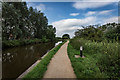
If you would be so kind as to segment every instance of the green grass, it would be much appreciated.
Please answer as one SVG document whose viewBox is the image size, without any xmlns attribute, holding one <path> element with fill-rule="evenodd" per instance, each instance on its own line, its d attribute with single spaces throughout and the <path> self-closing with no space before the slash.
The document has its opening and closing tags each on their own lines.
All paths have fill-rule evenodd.
<svg viewBox="0 0 120 80">
<path fill-rule="evenodd" d="M 96 60 L 94 60 L 94 58 L 88 54 L 87 56 L 87 53 L 83 53 L 85 57 L 86 58 L 77 58 L 73 57 L 76 55 L 80 55 L 80 54 L 79 50 L 74 49 L 69 43 L 68 45 L 68 55 L 71 61 L 72 65 L 72 66 L 77 77 L 78 78 L 106 78 L 107 76 L 103 73 L 101 73 L 97 65 L 96 64 Z"/>
<path fill-rule="evenodd" d="M 81 39 L 77 38 L 79 39 L 74 39 L 70 40 L 70 44 L 68 46 L 68 54 L 70 59 L 76 75 L 78 79 L 79 78 L 119 78 L 119 73 L 120 69 L 119 64 L 120 66 L 120 56 L 118 55 L 120 52 L 120 47 L 119 43 L 112 43 L 100 42 L 100 43 L 88 41 L 88 40 Z M 79 49 L 79 48 L 81 44 L 84 48 L 83 53 L 85 57 L 86 58 L 75 58 L 74 55 L 76 54 L 80 54 Z"/>
<path fill-rule="evenodd" d="M 36 64 L 38 65 L 34 67 L 28 74 L 24 76 L 22 80 L 25 80 L 27 79 L 31 80 L 29 79 L 39 80 L 43 78 L 45 71 L 46 73 L 47 67 L 47 66 L 52 58 L 60 48 L 65 42 L 61 43 L 49 52 L 40 62 L 41 63 Z"/>
</svg>

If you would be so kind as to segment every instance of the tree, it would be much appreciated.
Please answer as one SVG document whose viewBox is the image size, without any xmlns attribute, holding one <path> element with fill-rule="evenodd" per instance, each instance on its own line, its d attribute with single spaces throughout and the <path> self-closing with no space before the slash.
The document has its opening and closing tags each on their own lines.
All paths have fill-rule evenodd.
<svg viewBox="0 0 120 80">
<path fill-rule="evenodd" d="M 45 14 L 40 11 L 37 11 L 37 9 L 33 9 L 32 7 L 28 8 L 26 2 L 15 2 L 17 3 L 11 2 L 3 2 L 2 7 L 2 13 L 3 11 L 2 20 L 2 38 L 3 40 L 7 40 L 11 39 L 12 36 L 12 39 L 21 39 L 36 38 L 40 39 L 44 38 L 51 39 L 49 40 L 53 41 L 56 35 L 55 32 L 56 34 L 56 28 L 51 25 L 48 25 L 48 20 L 46 16 L 43 15 Z"/>
<path fill-rule="evenodd" d="M 108 25 L 107 23 L 107 28 L 104 32 L 104 37 L 106 37 L 108 39 L 113 39 L 117 40 L 117 37 L 120 41 L 120 31 L 119 33 L 120 29 L 118 25 L 120 24 L 114 23 L 109 23 Z"/>
<path fill-rule="evenodd" d="M 69 34 L 64 34 L 62 37 L 62 39 L 70 39 L 70 38 Z"/>
<path fill-rule="evenodd" d="M 75 33 L 75 37 L 85 38 L 85 39 L 97 41 L 101 41 L 105 39 L 112 40 L 113 39 L 117 40 L 118 38 L 120 41 L 120 31 L 119 33 L 120 29 L 118 25 L 120 24 L 114 23 L 107 23 L 109 24 L 101 25 L 91 25 L 83 27 L 83 29 L 78 29 Z"/>
<path fill-rule="evenodd" d="M 56 31 L 56 28 L 51 25 L 48 25 L 47 29 L 47 33 L 46 34 L 47 38 L 51 40 L 51 41 L 55 40 L 56 33 L 55 35 Z"/>
</svg>

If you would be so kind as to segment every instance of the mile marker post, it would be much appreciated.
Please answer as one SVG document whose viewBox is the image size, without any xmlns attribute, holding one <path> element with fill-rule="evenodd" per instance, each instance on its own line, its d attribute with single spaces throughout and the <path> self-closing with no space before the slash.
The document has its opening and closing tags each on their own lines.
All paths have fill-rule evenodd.
<svg viewBox="0 0 120 80">
<path fill-rule="evenodd" d="M 82 57 L 82 52 L 83 48 L 84 47 L 80 46 L 80 57 Z"/>
</svg>

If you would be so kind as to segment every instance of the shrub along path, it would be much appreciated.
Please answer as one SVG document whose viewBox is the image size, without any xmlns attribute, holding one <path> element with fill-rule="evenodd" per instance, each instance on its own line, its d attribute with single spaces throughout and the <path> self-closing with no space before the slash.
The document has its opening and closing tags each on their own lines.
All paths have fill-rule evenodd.
<svg viewBox="0 0 120 80">
<path fill-rule="evenodd" d="M 63 45 L 62 46 L 54 56 L 50 62 L 50 64 L 49 64 L 46 72 L 43 78 L 76 78 L 76 77 L 74 73 L 73 69 L 71 65 L 71 63 L 67 54 L 67 48 L 69 41 L 68 41 Z"/>
</svg>

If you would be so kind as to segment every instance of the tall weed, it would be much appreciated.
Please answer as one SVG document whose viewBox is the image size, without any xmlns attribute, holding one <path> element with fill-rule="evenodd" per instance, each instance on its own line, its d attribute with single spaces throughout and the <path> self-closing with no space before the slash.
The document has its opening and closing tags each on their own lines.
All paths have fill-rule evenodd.
<svg viewBox="0 0 120 80">
<path fill-rule="evenodd" d="M 74 38 L 76 39 L 72 39 L 71 38 L 70 43 L 73 47 L 75 49 L 79 50 L 79 46 L 80 48 L 81 44 L 84 48 L 83 53 L 87 53 L 84 55 L 89 55 L 97 61 L 97 63 L 96 63 L 100 70 L 102 72 L 109 76 L 111 78 L 118 78 L 120 74 L 120 44 L 117 42 L 109 42 L 105 41 L 101 42 L 97 42 L 86 40 L 79 38 Z"/>
</svg>

